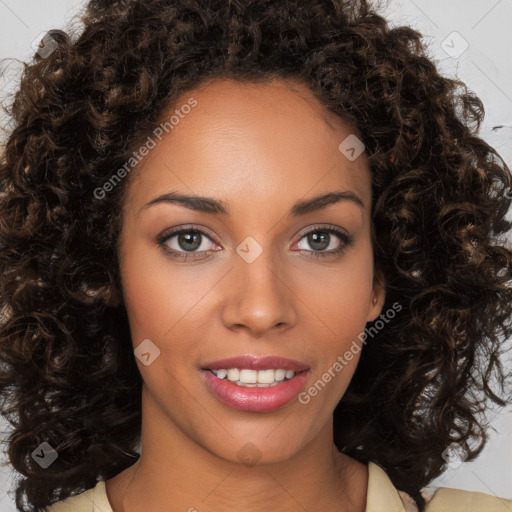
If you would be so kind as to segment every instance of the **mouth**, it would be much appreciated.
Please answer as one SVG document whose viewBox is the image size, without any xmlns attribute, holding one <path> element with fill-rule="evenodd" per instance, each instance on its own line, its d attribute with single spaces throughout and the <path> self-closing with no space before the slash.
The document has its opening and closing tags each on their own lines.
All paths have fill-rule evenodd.
<svg viewBox="0 0 512 512">
<path fill-rule="evenodd" d="M 201 369 L 202 376 L 207 386 L 214 396 L 224 404 L 239 410 L 255 412 L 267 412 L 280 408 L 292 401 L 303 388 L 307 380 L 310 368 L 307 364 L 287 358 L 271 356 L 264 357 L 244 356 L 206 363 Z"/>
</svg>

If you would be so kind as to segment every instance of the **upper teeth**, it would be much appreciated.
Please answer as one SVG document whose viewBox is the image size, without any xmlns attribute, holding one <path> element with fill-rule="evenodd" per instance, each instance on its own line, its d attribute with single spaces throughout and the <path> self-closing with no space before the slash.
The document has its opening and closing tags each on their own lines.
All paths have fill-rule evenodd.
<svg viewBox="0 0 512 512">
<path fill-rule="evenodd" d="M 275 382 L 283 381 L 285 378 L 290 379 L 294 377 L 295 373 L 293 370 L 275 369 L 259 370 L 259 371 L 247 369 L 229 368 L 231 369 L 225 369 L 211 370 L 218 378 L 223 379 L 227 377 L 228 381 L 237 382 L 244 384 L 271 384 Z"/>
</svg>

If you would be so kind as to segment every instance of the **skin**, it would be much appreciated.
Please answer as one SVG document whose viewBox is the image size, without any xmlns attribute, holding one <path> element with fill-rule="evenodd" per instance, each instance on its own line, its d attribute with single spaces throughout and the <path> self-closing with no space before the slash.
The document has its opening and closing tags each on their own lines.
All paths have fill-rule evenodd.
<svg viewBox="0 0 512 512">
<path fill-rule="evenodd" d="M 190 511 L 365 511 L 368 467 L 339 452 L 333 444 L 332 412 L 348 386 L 360 357 L 358 353 L 306 406 L 296 400 L 274 411 L 261 413 L 237 411 L 220 402 L 204 384 L 199 371 L 205 362 L 243 354 L 284 356 L 307 363 L 311 368 L 306 390 L 344 354 L 364 328 L 381 314 L 386 292 L 375 277 L 370 231 L 371 173 L 364 153 L 352 162 L 341 153 L 337 145 L 356 130 L 344 120 L 327 111 L 304 85 L 278 80 L 263 84 L 216 80 L 183 95 L 176 105 L 184 105 L 191 96 L 199 102 L 149 154 L 140 168 L 133 171 L 124 206 L 119 248 L 123 300 L 128 313 L 134 348 L 148 338 L 160 349 L 160 354 L 148 367 L 136 359 L 143 379 L 141 456 L 137 463 L 106 482 L 107 495 L 115 512 L 133 512 L 143 510 Z M 202 259 L 185 261 L 171 258 L 156 240 L 163 232 L 192 223 L 208 233 L 201 240 Z M 153 198 L 170 191 L 212 197 L 228 204 L 230 215 L 197 212 L 178 204 L 162 203 L 144 208 Z M 298 217 L 287 216 L 294 202 L 337 190 L 352 191 L 363 203 L 362 207 L 347 199 Z M 303 230 L 331 226 L 346 231 L 354 240 L 340 253 L 313 260 L 310 254 L 338 248 L 345 242 L 332 233 L 321 250 L 310 244 Z M 251 264 L 240 257 L 235 248 L 250 235 L 264 250 Z M 260 457 L 255 465 L 243 465 L 237 454 L 250 441 Z M 175 235 L 164 244 L 182 253 L 188 253 Z"/>
</svg>

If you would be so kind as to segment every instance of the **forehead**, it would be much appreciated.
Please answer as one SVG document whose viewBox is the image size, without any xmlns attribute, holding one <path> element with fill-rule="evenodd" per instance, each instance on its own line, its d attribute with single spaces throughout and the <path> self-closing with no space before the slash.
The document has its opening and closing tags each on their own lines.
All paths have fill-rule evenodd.
<svg viewBox="0 0 512 512">
<path fill-rule="evenodd" d="M 204 121 L 203 117 L 210 117 L 209 121 L 220 127 L 223 121 L 234 130 L 239 131 L 244 127 L 255 129 L 273 127 L 274 131 L 280 128 L 286 128 L 281 134 L 282 138 L 290 131 L 294 137 L 305 136 L 313 142 L 330 132 L 339 134 L 343 132 L 354 133 L 356 130 L 354 126 L 327 109 L 307 86 L 295 79 L 276 79 L 266 82 L 243 82 L 230 79 L 214 79 L 192 91 L 182 94 L 175 102 L 174 108 L 179 109 L 192 95 L 196 100 L 200 108 L 193 109 L 200 114 L 195 116 L 196 126 Z M 195 120 L 191 117 L 191 121 L 187 123 L 192 126 Z M 318 137 L 313 136 L 316 131 Z M 289 125 L 298 122 L 293 126 Z"/>
<path fill-rule="evenodd" d="M 272 109 L 276 118 L 282 116 L 300 116 L 310 118 L 322 118 L 330 128 L 334 129 L 337 121 L 342 121 L 339 117 L 325 108 L 307 85 L 297 79 L 291 78 L 287 79 L 281 78 L 258 82 L 248 82 L 225 78 L 217 78 L 208 81 L 199 87 L 193 90 L 194 97 L 200 99 L 212 110 L 224 109 L 232 113 L 241 107 L 245 110 L 267 110 Z M 183 93 L 175 103 L 184 102 L 192 93 Z"/>
<path fill-rule="evenodd" d="M 231 198 L 235 202 L 237 197 L 252 198 L 256 203 L 274 199 L 282 201 L 289 196 L 289 201 L 326 190 L 343 188 L 354 190 L 367 204 L 371 179 L 365 154 L 351 161 L 338 148 L 347 137 L 357 136 L 355 127 L 326 109 L 306 86 L 297 82 L 274 81 L 265 83 L 247 83 L 218 79 L 181 95 L 174 103 L 173 108 L 163 114 L 163 123 L 174 115 L 173 128 L 156 144 L 138 170 L 137 182 L 142 186 L 133 191 L 141 201 L 149 201 L 156 192 L 166 192 L 165 188 L 196 194 Z M 193 108 L 180 108 L 195 103 Z"/>
</svg>

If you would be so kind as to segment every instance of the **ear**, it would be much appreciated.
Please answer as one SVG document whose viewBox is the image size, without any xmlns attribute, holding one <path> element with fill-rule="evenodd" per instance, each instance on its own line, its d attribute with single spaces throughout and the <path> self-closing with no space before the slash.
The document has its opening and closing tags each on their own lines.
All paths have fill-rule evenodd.
<svg viewBox="0 0 512 512">
<path fill-rule="evenodd" d="M 108 296 L 107 297 L 106 304 L 111 307 L 118 307 L 122 302 L 122 295 L 117 285 L 113 284 L 110 287 Z"/>
<path fill-rule="evenodd" d="M 370 305 L 368 313 L 367 321 L 373 321 L 381 314 L 383 306 L 385 301 L 386 295 L 384 275 L 380 269 L 376 269 L 374 275 L 373 283 L 373 287 L 370 300 Z"/>
</svg>

